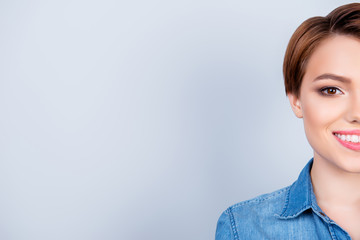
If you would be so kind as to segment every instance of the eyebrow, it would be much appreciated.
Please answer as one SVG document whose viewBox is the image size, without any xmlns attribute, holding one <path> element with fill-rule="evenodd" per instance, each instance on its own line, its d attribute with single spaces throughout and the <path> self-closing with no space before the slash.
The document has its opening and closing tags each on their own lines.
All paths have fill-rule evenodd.
<svg viewBox="0 0 360 240">
<path fill-rule="evenodd" d="M 330 79 L 346 83 L 350 82 L 350 79 L 345 77 L 333 74 L 328 73 L 324 73 L 326 74 L 323 74 L 315 78 L 313 81 L 323 80 L 326 79 Z"/>
</svg>

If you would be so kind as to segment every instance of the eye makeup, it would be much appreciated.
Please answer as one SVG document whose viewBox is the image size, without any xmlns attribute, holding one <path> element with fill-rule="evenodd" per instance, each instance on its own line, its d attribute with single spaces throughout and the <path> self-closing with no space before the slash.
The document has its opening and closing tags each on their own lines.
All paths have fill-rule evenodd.
<svg viewBox="0 0 360 240">
<path fill-rule="evenodd" d="M 327 87 L 323 87 L 318 90 L 321 95 L 328 96 L 340 95 L 344 93 L 337 87 L 331 86 L 325 86 Z"/>
</svg>

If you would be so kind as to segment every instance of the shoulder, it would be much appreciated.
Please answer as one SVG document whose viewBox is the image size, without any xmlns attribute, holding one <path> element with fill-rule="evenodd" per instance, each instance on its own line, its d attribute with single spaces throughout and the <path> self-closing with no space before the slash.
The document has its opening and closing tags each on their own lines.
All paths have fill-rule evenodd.
<svg viewBox="0 0 360 240">
<path fill-rule="evenodd" d="M 229 207 L 226 211 L 234 215 L 239 216 L 245 214 L 253 213 L 257 215 L 261 215 L 263 217 L 266 215 L 273 215 L 282 211 L 285 202 L 287 197 L 287 193 L 290 186 L 283 188 L 276 191 L 258 196 L 249 200 L 244 201 L 233 205 Z"/>
<path fill-rule="evenodd" d="M 285 204 L 290 186 L 283 188 L 276 191 L 258 196 L 252 199 L 240 202 L 231 206 L 222 213 L 217 223 L 216 240 L 234 239 L 238 239 L 238 236 L 246 236 L 246 234 L 253 234 L 257 226 L 263 229 L 269 226 L 269 227 L 277 220 L 276 215 L 281 213 Z M 253 229 L 250 232 L 249 229 Z"/>
</svg>

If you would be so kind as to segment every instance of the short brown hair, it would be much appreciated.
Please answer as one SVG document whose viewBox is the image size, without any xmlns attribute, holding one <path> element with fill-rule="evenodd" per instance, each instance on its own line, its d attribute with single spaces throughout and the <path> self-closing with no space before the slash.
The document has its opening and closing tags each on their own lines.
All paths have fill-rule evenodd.
<svg viewBox="0 0 360 240">
<path fill-rule="evenodd" d="M 286 94 L 291 93 L 298 97 L 300 93 L 300 88 L 302 81 L 302 79 L 305 73 L 307 63 L 311 55 L 319 44 L 325 39 L 335 34 L 350 35 L 360 39 L 360 3 L 351 3 L 339 7 L 335 9 L 325 17 L 313 17 L 308 19 L 298 27 L 292 36 L 288 44 L 284 59 L 283 70 Z"/>
</svg>

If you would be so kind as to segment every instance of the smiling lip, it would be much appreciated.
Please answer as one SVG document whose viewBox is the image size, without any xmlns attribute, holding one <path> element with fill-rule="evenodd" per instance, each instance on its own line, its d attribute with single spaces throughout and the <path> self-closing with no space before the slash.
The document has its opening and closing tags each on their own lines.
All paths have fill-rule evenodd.
<svg viewBox="0 0 360 240">
<path fill-rule="evenodd" d="M 334 131 L 333 134 L 336 139 L 345 147 L 352 150 L 360 150 L 360 130 L 350 130 L 346 131 Z M 359 137 L 358 143 L 343 140 L 337 136 L 335 136 L 340 134 L 341 135 L 355 135 Z"/>
</svg>

